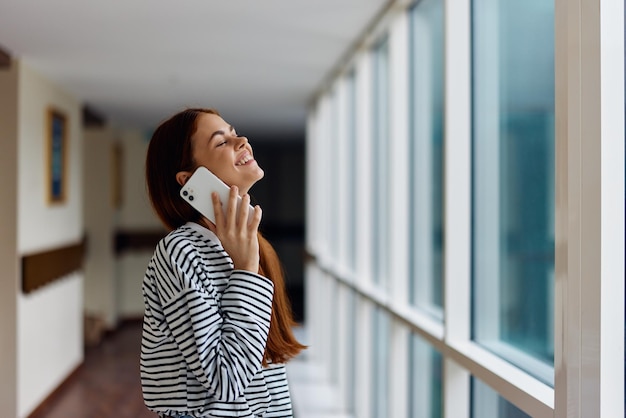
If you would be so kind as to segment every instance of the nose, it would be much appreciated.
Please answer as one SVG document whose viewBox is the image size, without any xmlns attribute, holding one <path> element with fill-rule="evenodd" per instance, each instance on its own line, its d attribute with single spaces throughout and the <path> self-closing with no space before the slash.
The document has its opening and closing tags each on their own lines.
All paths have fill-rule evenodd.
<svg viewBox="0 0 626 418">
<path fill-rule="evenodd" d="M 248 142 L 248 141 L 247 137 L 243 136 L 239 136 L 235 139 L 237 139 L 236 145 L 238 149 L 239 149 L 245 146 Z"/>
</svg>

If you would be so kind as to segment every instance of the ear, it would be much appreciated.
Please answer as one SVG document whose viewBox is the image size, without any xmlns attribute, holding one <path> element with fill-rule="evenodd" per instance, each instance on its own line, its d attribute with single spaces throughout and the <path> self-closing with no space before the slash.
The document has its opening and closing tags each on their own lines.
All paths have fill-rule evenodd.
<svg viewBox="0 0 626 418">
<path fill-rule="evenodd" d="M 191 172 L 185 171 L 181 171 L 176 174 L 176 180 L 180 186 L 182 186 L 188 181 L 191 176 Z"/>
</svg>

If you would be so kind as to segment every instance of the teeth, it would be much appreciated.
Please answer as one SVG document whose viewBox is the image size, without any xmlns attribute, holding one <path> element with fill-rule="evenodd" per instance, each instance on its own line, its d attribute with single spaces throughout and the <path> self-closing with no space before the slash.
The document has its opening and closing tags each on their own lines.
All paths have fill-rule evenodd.
<svg viewBox="0 0 626 418">
<path fill-rule="evenodd" d="M 236 165 L 243 165 L 247 163 L 247 162 L 251 160 L 251 156 L 247 155 L 246 156 L 241 159 L 241 160 L 236 163 Z"/>
</svg>

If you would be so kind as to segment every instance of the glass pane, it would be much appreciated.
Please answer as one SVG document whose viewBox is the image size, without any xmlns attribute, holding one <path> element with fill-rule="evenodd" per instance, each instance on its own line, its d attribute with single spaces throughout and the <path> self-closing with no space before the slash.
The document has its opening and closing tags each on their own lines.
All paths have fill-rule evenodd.
<svg viewBox="0 0 626 418">
<path fill-rule="evenodd" d="M 476 341 L 549 384 L 553 382 L 554 201 L 554 7 L 551 1 L 502 2 L 495 0 L 474 0 L 472 6 L 473 74 L 473 235 L 474 337 Z"/>
<path fill-rule="evenodd" d="M 338 354 L 340 349 L 340 341 L 341 337 L 339 334 L 340 329 L 338 320 L 332 320 L 329 325 L 330 331 L 331 346 L 330 349 L 332 354 L 330 360 L 330 378 L 332 382 L 337 382 L 339 373 L 338 369 L 339 365 L 339 358 Z M 339 282 L 329 275 L 327 276 L 328 296 L 329 305 L 328 309 L 330 317 L 335 319 L 339 317 L 340 310 L 338 305 L 341 303 L 340 296 L 340 287 Z"/>
<path fill-rule="evenodd" d="M 476 378 L 472 378 L 472 418 L 531 418 L 526 414 L 508 401 L 500 396 L 488 386 Z"/>
<path fill-rule="evenodd" d="M 336 145 L 338 136 L 339 116 L 339 102 L 337 93 L 334 89 L 330 94 L 329 101 L 329 130 L 330 132 L 327 140 L 328 148 L 327 148 L 329 183 L 328 185 L 329 199 L 334 202 L 338 202 L 339 192 L 339 186 L 336 180 L 339 176 L 339 172 L 341 165 L 341 161 L 339 161 L 339 154 L 336 150 Z M 330 232 L 328 244 L 329 250 L 329 255 L 337 262 L 339 251 L 339 220 L 340 218 L 339 213 L 340 205 L 330 205 L 330 216 L 329 220 Z"/>
<path fill-rule="evenodd" d="M 380 308 L 376 307 L 373 313 L 373 342 L 372 340 L 373 347 L 372 351 L 373 355 L 372 392 L 371 396 L 372 402 L 372 417 L 386 417 L 388 409 L 388 384 L 389 346 L 389 339 L 390 335 L 388 314 Z"/>
<path fill-rule="evenodd" d="M 410 15 L 411 29 L 410 33 L 411 131 L 411 218 L 411 302 L 438 319 L 442 319 L 443 207 L 443 143 L 444 131 L 443 0 L 423 0 L 412 9 Z"/>
<path fill-rule="evenodd" d="M 387 234 L 388 227 L 387 218 L 387 206 L 388 199 L 386 195 L 388 188 L 388 175 L 387 154 L 389 126 L 389 62 L 388 41 L 385 37 L 373 50 L 373 72 L 372 119 L 373 123 L 372 130 L 372 149 L 373 153 L 372 164 L 372 184 L 373 190 L 372 199 L 374 233 L 372 239 L 373 251 L 372 264 L 372 271 L 374 282 L 380 284 L 384 282 L 386 274 L 386 264 L 388 243 Z"/>
<path fill-rule="evenodd" d="M 409 416 L 413 418 L 442 418 L 442 357 L 440 353 L 435 350 L 417 335 L 413 334 L 409 341 L 410 358 L 409 389 Z"/>
<path fill-rule="evenodd" d="M 355 202 L 357 201 L 357 193 L 356 181 L 357 177 L 356 162 L 351 153 L 348 153 L 346 158 L 348 178 L 348 188 L 350 195 L 348 201 L 348 217 L 350 223 L 348 227 L 348 264 L 352 271 L 356 270 L 356 237 L 357 231 L 356 216 L 352 215 L 356 212 Z M 348 150 L 353 150 L 357 148 L 356 129 L 356 112 L 357 94 L 355 76 L 354 70 L 348 74 L 346 81 L 347 109 L 346 115 L 347 119 L 347 130 Z"/>
<path fill-rule="evenodd" d="M 348 298 L 348 313 L 349 317 L 348 326 L 349 333 L 348 338 L 348 356 L 349 360 L 348 369 L 348 404 L 349 412 L 354 413 L 356 412 L 356 378 L 357 366 L 356 362 L 357 356 L 357 347 L 356 343 L 357 335 L 357 314 L 356 293 L 350 290 Z"/>
</svg>

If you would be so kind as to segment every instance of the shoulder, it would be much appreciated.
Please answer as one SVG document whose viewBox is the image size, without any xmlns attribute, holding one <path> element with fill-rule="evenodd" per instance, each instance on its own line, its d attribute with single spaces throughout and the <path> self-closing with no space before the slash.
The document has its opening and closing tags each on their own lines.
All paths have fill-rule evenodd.
<svg viewBox="0 0 626 418">
<path fill-rule="evenodd" d="M 224 252 L 219 240 L 212 239 L 210 235 L 205 234 L 186 224 L 170 232 L 158 242 L 148 266 L 148 276 L 161 276 L 170 278 L 175 277 L 185 282 L 185 278 L 189 278 L 199 273 L 207 266 L 213 264 L 224 257 Z"/>
<path fill-rule="evenodd" d="M 207 229 L 205 234 L 201 229 L 195 227 L 190 222 L 172 231 L 160 240 L 155 251 L 155 257 L 175 259 L 194 253 L 200 252 L 206 254 L 221 252 L 221 244 L 217 238 Z"/>
<path fill-rule="evenodd" d="M 189 290 L 194 291 L 209 286 L 209 279 L 214 279 L 219 276 L 216 272 L 216 265 L 223 264 L 230 260 L 223 261 L 223 249 L 221 244 L 203 231 L 186 224 L 172 231 L 160 240 L 149 263 L 144 279 L 144 288 L 159 293 L 161 301 L 168 301 L 180 296 Z"/>
</svg>

